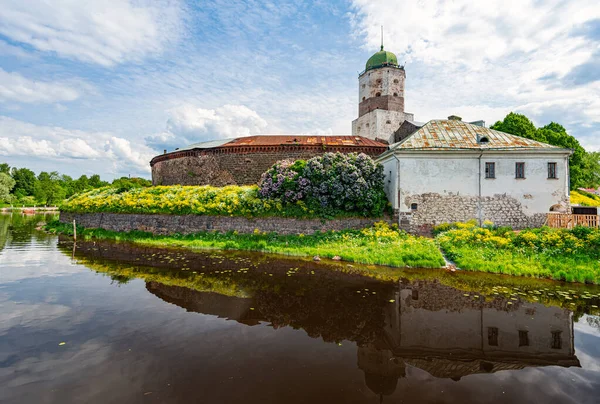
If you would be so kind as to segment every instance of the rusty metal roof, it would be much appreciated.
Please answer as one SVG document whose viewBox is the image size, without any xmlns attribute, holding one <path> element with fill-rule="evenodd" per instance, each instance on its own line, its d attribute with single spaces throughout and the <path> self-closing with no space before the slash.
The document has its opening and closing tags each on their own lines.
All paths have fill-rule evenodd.
<svg viewBox="0 0 600 404">
<path fill-rule="evenodd" d="M 549 150 L 566 150 L 559 147 L 528 139 L 457 120 L 432 120 L 402 141 L 389 146 L 391 150 L 415 149 L 422 150 L 444 150 L 455 149 L 467 150 L 471 149 L 482 150 L 544 149 Z"/>
<path fill-rule="evenodd" d="M 220 147 L 259 146 L 299 145 L 317 145 L 336 146 L 377 147 L 387 148 L 386 144 L 360 136 L 312 135 L 259 135 L 255 136 L 241 137 L 219 146 Z"/>
</svg>

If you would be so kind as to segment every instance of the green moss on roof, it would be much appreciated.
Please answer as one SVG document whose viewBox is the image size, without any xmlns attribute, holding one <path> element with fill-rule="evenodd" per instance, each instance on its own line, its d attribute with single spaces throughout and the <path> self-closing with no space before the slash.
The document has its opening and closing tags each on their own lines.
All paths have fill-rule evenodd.
<svg viewBox="0 0 600 404">
<path fill-rule="evenodd" d="M 365 70 L 369 70 L 375 68 L 383 66 L 388 65 L 398 66 L 397 58 L 396 55 L 391 52 L 385 51 L 382 46 L 380 51 L 376 53 L 368 59 Z"/>
</svg>

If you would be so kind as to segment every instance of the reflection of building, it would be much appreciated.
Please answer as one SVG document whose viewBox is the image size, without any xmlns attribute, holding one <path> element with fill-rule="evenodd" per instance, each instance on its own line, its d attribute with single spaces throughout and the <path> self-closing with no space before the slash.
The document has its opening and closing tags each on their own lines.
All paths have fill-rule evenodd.
<svg viewBox="0 0 600 404">
<path fill-rule="evenodd" d="M 567 310 L 524 301 L 499 298 L 490 301 L 436 282 L 401 283 L 398 288 L 381 290 L 381 301 L 362 313 L 359 308 L 367 303 L 360 297 L 343 302 L 352 310 L 339 318 L 311 295 L 288 304 L 297 297 L 288 296 L 293 290 L 271 294 L 258 294 L 251 298 L 232 297 L 210 292 L 200 292 L 185 288 L 149 282 L 146 289 L 164 300 L 192 311 L 213 315 L 251 325 L 261 321 L 271 322 L 274 327 L 286 325 L 303 328 L 309 336 L 327 335 L 332 336 L 329 340 L 350 339 L 358 343 L 358 367 L 364 372 L 366 385 L 379 396 L 388 395 L 395 391 L 399 379 L 405 377 L 407 367 L 414 367 L 424 370 L 435 377 L 457 380 L 467 375 L 517 369 L 534 366 L 580 366 L 574 351 L 572 313 Z M 376 317 L 382 319 L 367 328 L 359 325 Z M 328 293 L 315 285 L 314 291 L 319 294 Z M 355 287 L 348 288 L 349 295 L 355 296 Z M 316 315 L 325 310 L 327 315 Z"/>
<path fill-rule="evenodd" d="M 556 307 L 547 307 L 541 304 L 513 300 L 509 306 L 504 298 L 486 302 L 481 298 L 435 282 L 418 282 L 411 284 L 401 284 L 395 295 L 395 303 L 385 307 L 386 323 L 382 340 L 370 345 L 359 347 L 358 365 L 365 373 L 365 379 L 370 388 L 378 394 L 390 394 L 394 391 L 398 377 L 403 377 L 406 364 L 422 369 L 436 377 L 458 380 L 464 376 L 477 373 L 490 373 L 502 370 L 512 370 L 532 366 L 580 366 L 574 351 L 572 312 Z"/>
</svg>

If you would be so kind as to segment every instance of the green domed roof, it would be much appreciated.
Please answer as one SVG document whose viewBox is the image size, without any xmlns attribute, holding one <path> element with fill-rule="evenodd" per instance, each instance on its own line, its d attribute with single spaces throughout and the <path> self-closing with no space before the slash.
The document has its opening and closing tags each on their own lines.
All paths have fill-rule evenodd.
<svg viewBox="0 0 600 404">
<path fill-rule="evenodd" d="M 385 51 L 382 46 L 380 51 L 376 53 L 368 59 L 365 70 L 376 68 L 381 66 L 388 65 L 398 66 L 397 58 L 396 55 L 391 52 Z"/>
</svg>

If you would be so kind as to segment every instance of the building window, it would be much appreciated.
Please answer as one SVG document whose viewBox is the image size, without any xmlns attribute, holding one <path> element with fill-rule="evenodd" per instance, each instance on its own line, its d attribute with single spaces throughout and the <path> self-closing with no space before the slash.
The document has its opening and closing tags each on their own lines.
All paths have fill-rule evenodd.
<svg viewBox="0 0 600 404">
<path fill-rule="evenodd" d="M 388 120 L 387 119 L 386 124 L 391 124 L 391 122 L 392 121 Z"/>
<path fill-rule="evenodd" d="M 396 84 L 400 81 L 398 79 L 394 79 L 393 83 L 394 82 Z"/>
<path fill-rule="evenodd" d="M 416 203 L 411 203 L 411 210 L 416 211 L 418 207 L 418 204 Z"/>
<path fill-rule="evenodd" d="M 485 178 L 489 179 L 493 179 L 496 178 L 495 175 L 495 163 L 493 162 L 486 162 L 485 165 Z"/>
<path fill-rule="evenodd" d="M 488 327 L 488 345 L 493 346 L 498 346 L 498 328 L 494 327 Z"/>
<path fill-rule="evenodd" d="M 561 331 L 552 331 L 552 343 L 551 348 L 554 349 L 560 349 L 562 348 L 562 344 Z"/>
<path fill-rule="evenodd" d="M 548 179 L 557 179 L 557 163 L 555 162 L 549 162 L 548 165 Z"/>
<path fill-rule="evenodd" d="M 362 101 L 365 101 L 366 97 L 362 97 Z"/>
<path fill-rule="evenodd" d="M 393 93 L 393 96 L 396 97 L 398 96 L 398 93 Z"/>
<path fill-rule="evenodd" d="M 520 330 L 519 331 L 519 346 L 529 346 L 528 331 Z"/>
<path fill-rule="evenodd" d="M 376 97 L 380 97 L 381 95 L 380 91 L 379 93 L 378 91 L 375 95 Z"/>
<path fill-rule="evenodd" d="M 520 179 L 524 179 L 525 177 L 525 163 L 523 162 L 517 162 L 515 166 L 515 178 Z"/>
<path fill-rule="evenodd" d="M 412 289 L 412 300 L 418 300 L 419 296 L 418 298 L 419 293 L 418 290 L 414 289 Z"/>
</svg>

